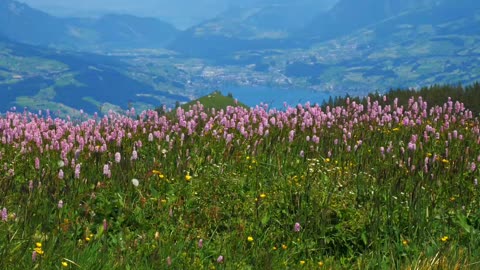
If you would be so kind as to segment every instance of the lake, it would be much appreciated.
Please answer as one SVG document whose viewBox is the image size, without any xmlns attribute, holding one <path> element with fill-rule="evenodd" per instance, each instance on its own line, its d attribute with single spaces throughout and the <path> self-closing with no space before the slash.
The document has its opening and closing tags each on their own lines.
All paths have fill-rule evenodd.
<svg viewBox="0 0 480 270">
<path fill-rule="evenodd" d="M 304 104 L 308 101 L 312 104 L 316 103 L 321 104 L 329 99 L 331 93 L 316 91 L 309 89 L 303 89 L 293 88 L 289 89 L 285 88 L 257 87 L 234 86 L 232 87 L 227 87 L 223 90 L 221 90 L 222 94 L 226 95 L 230 93 L 241 102 L 249 106 L 253 107 L 263 102 L 269 105 L 269 108 L 284 109 L 284 102 L 291 106 L 295 106 L 300 103 Z"/>
</svg>

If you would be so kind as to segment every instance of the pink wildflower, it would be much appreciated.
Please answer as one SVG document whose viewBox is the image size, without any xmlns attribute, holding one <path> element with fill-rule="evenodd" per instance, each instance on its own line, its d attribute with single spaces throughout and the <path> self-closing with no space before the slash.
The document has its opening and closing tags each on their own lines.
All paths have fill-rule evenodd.
<svg viewBox="0 0 480 270">
<path fill-rule="evenodd" d="M 116 152 L 115 155 L 115 161 L 116 163 L 120 163 L 121 159 L 121 154 L 118 152 Z"/>
<path fill-rule="evenodd" d="M 301 227 L 300 223 L 296 222 L 294 226 L 294 232 L 300 232 L 301 228 Z"/>
<path fill-rule="evenodd" d="M 4 207 L 2 210 L 1 215 L 2 221 L 6 222 L 8 219 L 8 213 L 6 208 Z"/>
</svg>

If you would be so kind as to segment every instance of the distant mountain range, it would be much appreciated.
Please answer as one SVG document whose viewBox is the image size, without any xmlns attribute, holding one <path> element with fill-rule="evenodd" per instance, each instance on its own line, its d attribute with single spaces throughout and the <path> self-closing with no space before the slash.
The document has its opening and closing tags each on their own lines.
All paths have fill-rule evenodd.
<svg viewBox="0 0 480 270">
<path fill-rule="evenodd" d="M 226 11 L 214 18 L 192 27 L 181 33 L 167 48 L 190 56 L 210 58 L 227 55 L 242 50 L 284 49 L 304 46 L 301 40 L 296 39 L 297 31 L 302 31 L 318 14 L 322 14 L 328 10 L 335 1 L 323 1 L 303 0 L 291 1 L 257 1 L 254 6 L 250 1 L 239 1 L 237 6 Z"/>
<path fill-rule="evenodd" d="M 408 24 L 417 25 L 446 21 L 470 15 L 480 8 L 480 1 L 470 0 L 380 0 L 339 0 L 332 8 L 329 2 L 314 2 L 305 0 L 303 1 L 283 1 L 279 3 L 261 6 L 237 8 L 228 11 L 211 20 L 206 21 L 183 32 L 169 45 L 170 49 L 192 56 L 203 57 L 211 57 L 228 54 L 241 50 L 289 49 L 294 48 L 305 48 L 319 42 L 335 39 L 355 32 L 363 28 L 373 27 L 399 16 L 409 19 Z M 408 16 L 415 13 L 418 17 Z M 196 46 L 189 46 L 189 44 L 196 44 Z"/>
<path fill-rule="evenodd" d="M 329 38 L 332 32 L 322 30 L 318 30 L 317 35 L 312 38 L 312 48 L 295 53 L 290 52 L 288 56 L 276 58 L 276 63 L 282 61 L 287 65 L 277 64 L 275 68 L 282 68 L 287 76 L 308 82 L 321 89 L 333 89 L 342 87 L 348 89 L 367 89 L 372 86 L 382 90 L 391 87 L 418 87 L 440 83 L 470 83 L 480 80 L 480 14 L 480 2 L 468 0 L 437 2 L 428 6 L 428 0 L 412 8 L 406 1 L 404 6 L 398 6 L 396 15 L 390 15 L 391 9 L 379 9 L 379 19 L 374 22 L 365 19 L 363 27 L 356 27 L 352 24 L 350 28 L 343 26 L 337 28 L 344 29 L 343 35 L 336 34 L 335 38 Z M 340 15 L 340 9 L 332 12 Z M 388 1 L 374 0 L 378 2 L 387 3 Z"/>
<path fill-rule="evenodd" d="M 183 31 L 179 31 L 169 24 L 157 19 L 114 14 L 102 16 L 96 19 L 55 17 L 12 0 L 0 0 L 0 112 L 11 106 L 51 107 L 65 111 L 82 108 L 90 113 L 106 107 L 124 109 L 131 105 L 143 107 L 174 103 L 205 94 L 204 90 L 229 85 L 258 85 L 297 88 L 310 88 L 335 94 L 339 91 L 362 95 L 369 91 L 400 87 L 418 87 L 441 83 L 471 83 L 480 79 L 480 0 L 297 0 L 259 0 L 233 1 L 225 12 Z"/>
<path fill-rule="evenodd" d="M 19 42 L 35 45 L 75 50 L 82 50 L 86 51 L 99 50 L 142 48 L 153 48 L 162 47 L 171 41 L 178 34 L 178 30 L 168 23 L 152 18 L 141 18 L 128 15 L 106 15 L 97 19 L 75 18 L 58 18 L 28 6 L 28 5 L 11 0 L 0 0 L 0 34 Z"/>
<path fill-rule="evenodd" d="M 341 0 L 330 10 L 319 15 L 308 25 L 307 25 L 303 34 L 307 37 L 315 41 L 333 39 L 353 32 L 362 28 L 381 24 L 385 21 L 399 16 L 408 16 L 408 21 L 409 24 L 416 25 L 423 23 L 434 23 L 440 20 L 446 21 L 468 15 L 480 7 L 480 2 L 473 0 L 404 0 L 400 1 L 396 0 L 365 0 L 361 1 L 351 0 Z M 409 16 L 407 14 L 417 14 L 417 16 Z"/>
</svg>

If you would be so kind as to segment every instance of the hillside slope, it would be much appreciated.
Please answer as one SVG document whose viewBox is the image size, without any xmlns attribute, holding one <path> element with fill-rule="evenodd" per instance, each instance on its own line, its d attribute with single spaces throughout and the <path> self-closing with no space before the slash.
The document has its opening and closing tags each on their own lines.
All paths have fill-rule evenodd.
<svg viewBox="0 0 480 270">
<path fill-rule="evenodd" d="M 3 112 L 14 106 L 35 109 L 42 109 L 49 108 L 54 111 L 58 110 L 62 113 L 73 114 L 81 108 L 87 113 L 104 112 L 109 109 L 123 110 L 134 104 L 138 109 L 146 106 L 153 107 L 161 103 L 173 104 L 176 100 L 187 101 L 188 98 L 163 91 L 157 90 L 155 86 L 138 80 L 130 75 L 129 66 L 115 58 L 93 54 L 65 52 L 27 45 L 14 42 L 4 37 L 0 38 L 0 96 L 0 112 Z M 166 84 L 168 79 L 164 78 Z"/>
</svg>

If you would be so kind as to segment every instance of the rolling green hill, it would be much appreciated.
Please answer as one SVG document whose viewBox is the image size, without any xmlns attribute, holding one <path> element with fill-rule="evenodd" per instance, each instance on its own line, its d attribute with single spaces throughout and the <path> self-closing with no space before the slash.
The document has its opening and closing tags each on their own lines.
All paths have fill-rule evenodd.
<svg viewBox="0 0 480 270">
<path fill-rule="evenodd" d="M 229 106 L 240 106 L 248 109 L 248 106 L 237 100 L 232 96 L 226 96 L 222 95 L 218 90 L 207 95 L 191 101 L 187 103 L 181 105 L 182 108 L 187 109 L 195 104 L 199 103 L 203 105 L 205 109 L 211 109 L 213 108 L 217 110 L 221 109 L 225 109 Z"/>
</svg>

